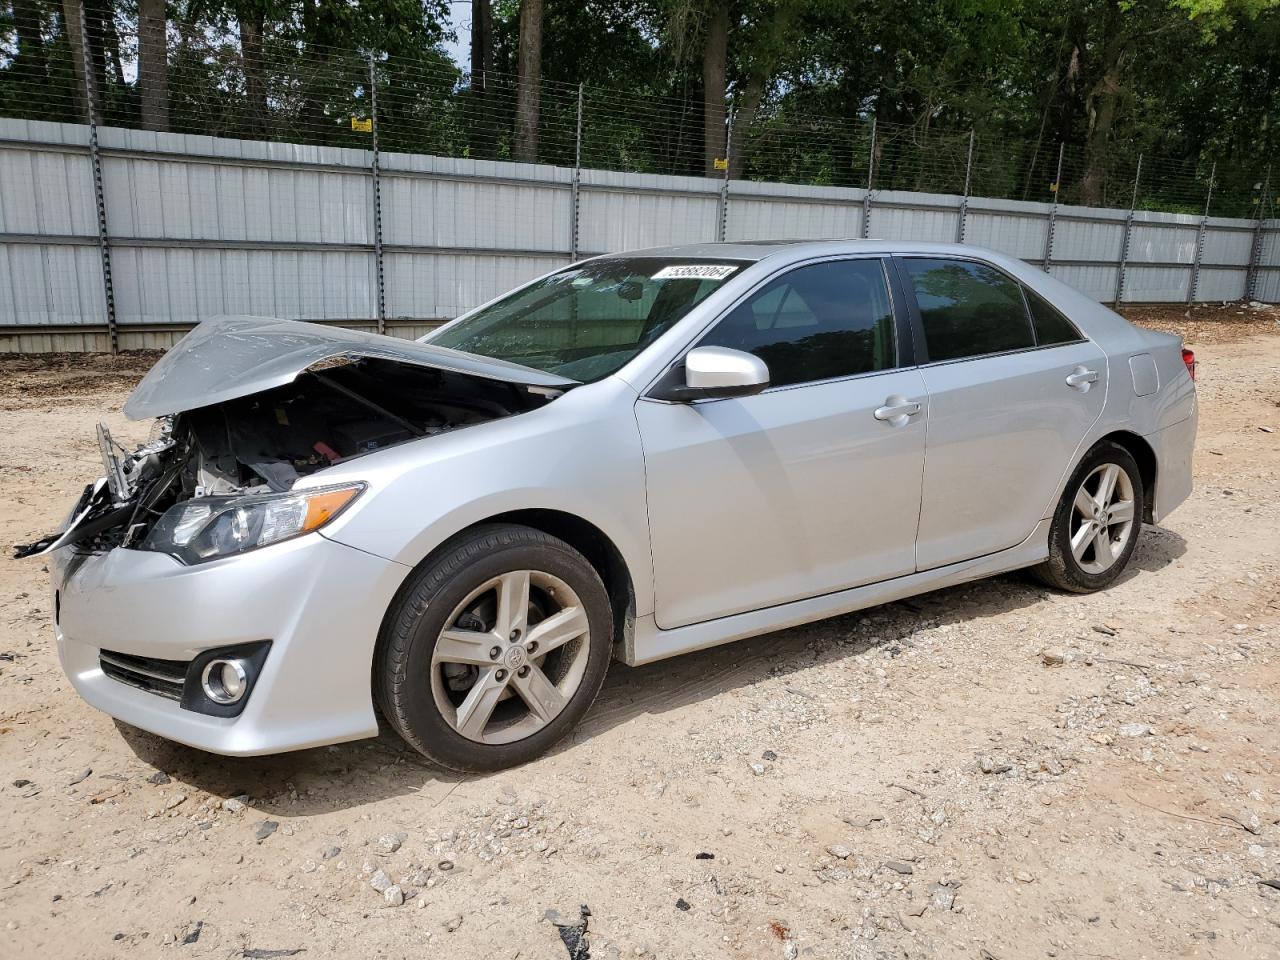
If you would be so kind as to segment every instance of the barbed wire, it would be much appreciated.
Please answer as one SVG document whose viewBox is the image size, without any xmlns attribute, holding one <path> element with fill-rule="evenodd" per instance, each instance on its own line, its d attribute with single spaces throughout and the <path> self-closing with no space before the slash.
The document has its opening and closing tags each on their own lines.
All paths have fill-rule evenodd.
<svg viewBox="0 0 1280 960">
<path fill-rule="evenodd" d="M 642 173 L 743 178 L 753 180 L 997 198 L 1220 216 L 1263 218 L 1275 215 L 1280 176 L 1214 157 L 1180 158 L 1141 154 L 1120 144 L 1092 153 L 1080 144 L 1022 140 L 930 126 L 796 113 L 782 103 L 747 115 L 726 110 L 732 130 L 704 128 L 702 101 L 663 93 L 588 87 L 547 78 L 522 105 L 520 78 L 497 70 L 472 77 L 440 54 L 407 56 L 313 44 L 282 32 L 265 34 L 253 44 L 242 44 L 236 32 L 207 28 L 181 31 L 182 42 L 167 45 L 167 94 L 157 103 L 144 105 L 137 77 L 138 35 L 123 22 L 88 22 L 97 123 L 110 126 L 334 147 L 367 148 L 373 120 L 383 151 L 543 163 Z M 12 58 L 0 71 L 0 116 L 71 122 L 87 121 L 85 82 L 69 44 L 46 46 L 43 68 Z M 377 84 L 378 117 L 371 117 L 370 88 Z"/>
</svg>

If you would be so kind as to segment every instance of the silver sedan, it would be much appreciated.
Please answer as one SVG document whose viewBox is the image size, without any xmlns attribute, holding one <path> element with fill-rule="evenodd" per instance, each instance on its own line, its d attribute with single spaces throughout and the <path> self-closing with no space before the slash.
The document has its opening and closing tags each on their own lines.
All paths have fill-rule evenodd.
<svg viewBox="0 0 1280 960">
<path fill-rule="evenodd" d="M 59 532 L 17 552 L 52 554 L 56 638 L 67 676 L 87 702 L 130 724 L 217 754 L 256 755 L 375 736 L 380 717 L 426 757 L 453 768 L 485 771 L 526 761 L 547 750 L 587 712 L 612 658 L 636 665 L 1022 567 L 1063 591 L 1097 591 L 1122 576 L 1145 522 L 1157 523 L 1189 495 L 1197 410 L 1194 359 L 1176 337 L 1143 331 L 1041 271 L 993 252 L 953 245 L 838 241 L 684 246 L 597 257 L 547 274 L 412 342 L 292 321 L 239 317 L 204 322 L 159 361 L 126 403 L 127 416 L 156 421 L 150 441 L 127 454 L 99 427 L 104 476 L 87 487 Z"/>
</svg>

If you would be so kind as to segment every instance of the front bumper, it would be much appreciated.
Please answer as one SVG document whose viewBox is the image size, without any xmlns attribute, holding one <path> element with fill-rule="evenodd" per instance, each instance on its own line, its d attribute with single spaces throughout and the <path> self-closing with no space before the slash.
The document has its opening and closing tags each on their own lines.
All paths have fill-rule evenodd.
<svg viewBox="0 0 1280 960">
<path fill-rule="evenodd" d="M 62 666 L 76 690 L 90 705 L 139 728 L 210 752 L 240 756 L 268 754 L 377 735 L 370 685 L 373 652 L 382 618 L 410 568 L 313 534 L 236 557 L 188 567 L 165 555 L 123 548 L 96 555 L 76 555 L 66 548 L 51 555 L 56 617 L 55 630 Z M 210 716 L 184 709 L 176 702 L 107 677 L 100 668 L 99 653 L 104 649 L 134 656 L 186 661 L 211 648 L 270 640 L 271 649 L 241 714 L 235 717 Z"/>
</svg>

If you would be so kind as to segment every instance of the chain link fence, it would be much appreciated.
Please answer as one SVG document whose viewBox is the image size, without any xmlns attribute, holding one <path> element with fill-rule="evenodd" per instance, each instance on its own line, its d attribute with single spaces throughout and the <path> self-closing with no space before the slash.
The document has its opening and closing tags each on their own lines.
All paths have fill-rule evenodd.
<svg viewBox="0 0 1280 960">
<path fill-rule="evenodd" d="M 164 347 L 181 329 L 217 313 L 268 314 L 414 335 L 541 272 L 598 253 L 663 244 L 766 237 L 861 237 L 977 243 L 1032 262 L 1102 303 L 1280 298 L 1280 236 L 1275 219 L 1277 184 L 1273 173 L 1211 158 L 1177 159 L 1115 149 L 1098 158 L 1077 144 L 1001 139 L 971 130 L 886 122 L 874 116 L 800 115 L 787 105 L 718 105 L 708 123 L 701 101 L 547 81 L 530 97 L 517 78 L 497 71 L 470 78 L 440 54 L 400 56 L 318 46 L 281 33 L 242 39 L 233 32 L 169 25 L 165 72 L 139 86 L 139 37 L 81 19 L 75 37 L 45 45 L 43 63 L 0 57 L 0 350 Z"/>
<path fill-rule="evenodd" d="M 727 130 L 711 126 L 714 142 L 707 148 L 702 101 L 543 81 L 521 111 L 519 78 L 498 71 L 471 77 L 438 53 L 407 57 L 325 47 L 279 32 L 241 39 L 232 32 L 169 22 L 164 93 L 147 105 L 137 79 L 139 36 L 105 19 L 82 26 L 88 47 L 79 51 L 88 69 L 78 66 L 75 45 L 67 40 L 46 47 L 40 75 L 24 60 L 0 70 L 0 116 L 83 123 L 91 117 L 102 125 L 224 137 L 368 149 L 376 90 L 379 145 L 387 151 L 670 175 L 722 176 L 761 181 L 949 194 L 1179 213 L 1260 219 L 1274 216 L 1280 181 L 1265 164 L 1241 165 L 1223 157 L 1173 158 L 1139 153 L 1121 143 L 1092 158 L 1081 144 L 1021 140 L 918 124 L 893 124 L 868 116 L 802 116 L 782 106 L 763 106 L 746 120 L 727 109 Z"/>
</svg>

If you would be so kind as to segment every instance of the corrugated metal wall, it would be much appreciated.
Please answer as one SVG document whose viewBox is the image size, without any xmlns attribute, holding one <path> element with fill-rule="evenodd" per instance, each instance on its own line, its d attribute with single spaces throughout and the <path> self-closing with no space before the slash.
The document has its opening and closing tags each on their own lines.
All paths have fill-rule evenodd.
<svg viewBox="0 0 1280 960">
<path fill-rule="evenodd" d="M 1251 275 L 1258 298 L 1280 301 L 1280 223 L 1097 209 L 901 192 L 848 189 L 708 179 L 583 170 L 576 193 L 570 168 L 383 153 L 380 168 L 385 313 L 389 331 L 411 337 L 577 255 L 717 239 L 878 237 L 886 239 L 964 241 L 1027 259 L 1101 301 L 1165 301 L 1187 301 L 1194 275 L 1198 300 L 1229 300 L 1244 297 Z M 164 347 L 189 325 L 216 314 L 245 313 L 377 327 L 378 288 L 370 152 L 105 128 L 99 130 L 103 194 L 120 348 Z M 0 119 L 0 351 L 107 349 L 107 317 L 88 131 L 85 126 Z"/>
</svg>

